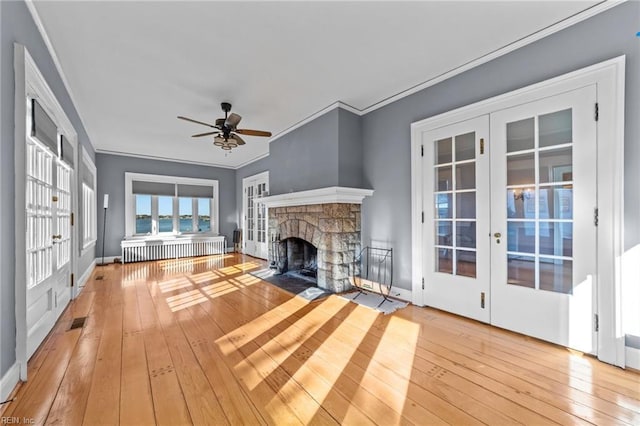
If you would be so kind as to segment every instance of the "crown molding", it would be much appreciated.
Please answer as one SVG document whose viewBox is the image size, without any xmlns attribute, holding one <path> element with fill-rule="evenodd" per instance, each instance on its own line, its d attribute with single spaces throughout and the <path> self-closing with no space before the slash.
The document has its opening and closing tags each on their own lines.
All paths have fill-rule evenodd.
<svg viewBox="0 0 640 426">
<path fill-rule="evenodd" d="M 239 167 L 214 163 L 201 162 L 197 161 L 178 159 L 170 158 L 158 156 L 142 154 L 137 154 L 110 150 L 96 149 L 96 154 L 104 154 L 128 157 L 138 158 L 151 160 L 172 162 L 179 163 L 194 165 L 199 165 L 204 166 L 235 170 Z"/>
<path fill-rule="evenodd" d="M 345 103 L 340 101 L 336 101 L 330 105 L 316 112 L 304 119 L 298 122 L 277 134 L 272 137 L 269 141 L 270 143 L 295 130 L 311 122 L 333 110 L 337 108 L 341 108 L 345 110 L 353 113 L 359 116 L 363 115 L 361 111 L 356 108 L 349 105 Z"/>
<path fill-rule="evenodd" d="M 628 0 L 605 0 L 585 10 L 549 26 L 489 53 L 443 73 L 438 76 L 410 88 L 380 101 L 369 106 L 360 111 L 360 115 L 364 115 L 432 86 L 449 79 L 457 75 L 500 57 L 576 24 L 623 3 Z"/>
</svg>

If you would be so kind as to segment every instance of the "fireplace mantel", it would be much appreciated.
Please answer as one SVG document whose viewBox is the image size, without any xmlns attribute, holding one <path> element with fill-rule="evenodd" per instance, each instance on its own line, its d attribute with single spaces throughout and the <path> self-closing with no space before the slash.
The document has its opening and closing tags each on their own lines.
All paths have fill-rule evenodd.
<svg viewBox="0 0 640 426">
<path fill-rule="evenodd" d="M 311 190 L 276 195 L 259 198 L 255 198 L 253 202 L 264 204 L 267 208 L 278 207 L 284 207 L 308 205 L 321 204 L 344 203 L 349 204 L 362 204 L 362 200 L 367 196 L 371 196 L 374 191 L 370 189 L 364 189 L 333 186 L 335 187 L 329 187 Z"/>
</svg>

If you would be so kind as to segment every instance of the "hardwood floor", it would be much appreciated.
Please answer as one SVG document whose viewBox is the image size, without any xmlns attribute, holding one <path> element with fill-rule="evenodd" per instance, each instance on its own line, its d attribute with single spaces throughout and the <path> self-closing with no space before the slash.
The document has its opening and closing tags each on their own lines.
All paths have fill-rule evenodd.
<svg viewBox="0 0 640 426">
<path fill-rule="evenodd" d="M 248 274 L 250 270 L 265 267 L 262 261 L 236 255 L 98 267 L 78 299 L 73 301 L 29 364 L 29 380 L 16 391 L 15 401 L 7 405 L 2 416 L 32 419 L 35 424 L 89 425 L 100 424 L 212 424 L 359 424 L 640 424 L 640 375 L 610 366 L 572 351 L 432 309 L 411 306 L 386 316 L 334 296 L 310 304 Z M 73 318 L 87 316 L 84 328 L 68 330 Z"/>
</svg>

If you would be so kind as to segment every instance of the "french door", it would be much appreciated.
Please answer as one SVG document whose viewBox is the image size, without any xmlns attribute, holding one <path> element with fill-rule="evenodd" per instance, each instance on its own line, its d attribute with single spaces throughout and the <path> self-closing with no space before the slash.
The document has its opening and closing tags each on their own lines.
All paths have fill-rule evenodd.
<svg viewBox="0 0 640 426">
<path fill-rule="evenodd" d="M 425 295 L 428 305 L 486 322 L 490 322 L 490 258 L 490 242 L 481 231 L 489 228 L 490 210 L 487 201 L 489 197 L 489 156 L 484 152 L 489 133 L 489 120 L 487 115 L 430 131 L 423 135 L 425 172 L 424 187 L 427 191 L 424 226 L 426 246 L 425 269 L 427 273 L 425 285 Z"/>
<path fill-rule="evenodd" d="M 71 214 L 72 210 L 72 171 L 47 149 L 29 138 L 26 147 L 26 313 L 27 359 L 31 356 L 49 332 L 71 298 L 70 284 L 72 244 Z"/>
<path fill-rule="evenodd" d="M 269 188 L 268 173 L 263 173 L 243 179 L 243 216 L 244 220 L 243 241 L 243 251 L 245 254 L 264 259 L 268 258 L 267 233 L 267 210 L 265 205 L 261 203 L 256 203 L 255 200 L 268 195 Z"/>
<path fill-rule="evenodd" d="M 596 351 L 594 321 L 596 287 L 596 227 L 594 216 L 597 207 L 596 190 L 596 125 L 593 115 L 597 92 L 594 85 L 495 112 L 423 133 L 423 180 L 425 212 L 423 260 L 426 304 L 498 326 L 590 353 Z"/>
<path fill-rule="evenodd" d="M 491 114 L 492 144 L 491 152 L 492 256 L 492 324 L 590 353 L 596 349 L 594 320 L 595 304 L 597 197 L 596 126 L 593 109 L 596 102 L 596 87 L 594 85 Z"/>
</svg>

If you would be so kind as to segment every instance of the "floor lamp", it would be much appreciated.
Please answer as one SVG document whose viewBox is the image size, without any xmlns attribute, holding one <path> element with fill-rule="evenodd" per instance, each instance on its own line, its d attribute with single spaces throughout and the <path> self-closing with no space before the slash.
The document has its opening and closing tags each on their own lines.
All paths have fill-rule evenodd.
<svg viewBox="0 0 640 426">
<path fill-rule="evenodd" d="M 104 194 L 103 206 L 104 210 L 103 225 L 102 246 L 102 262 L 96 265 L 99 266 L 106 266 L 104 259 L 105 238 L 106 232 L 106 218 L 109 200 L 109 194 Z"/>
</svg>

